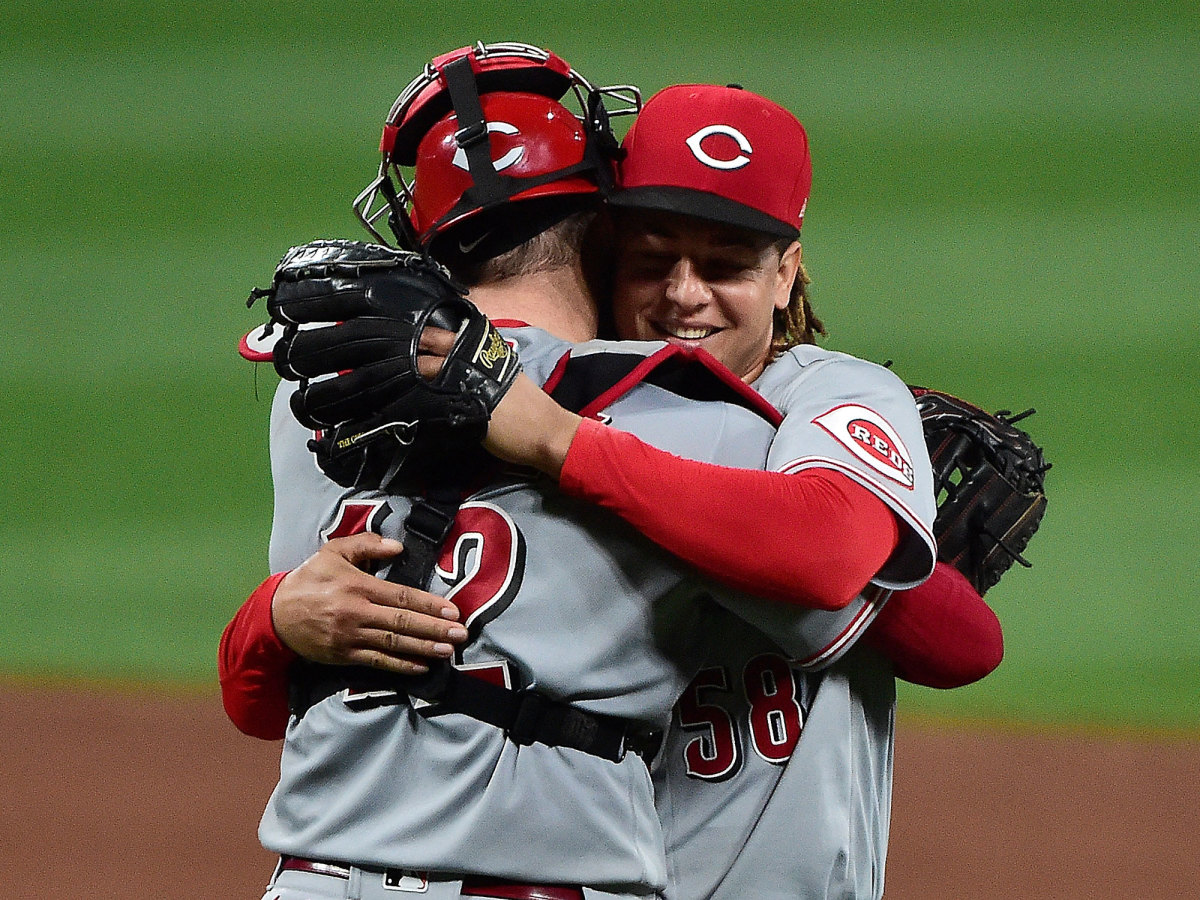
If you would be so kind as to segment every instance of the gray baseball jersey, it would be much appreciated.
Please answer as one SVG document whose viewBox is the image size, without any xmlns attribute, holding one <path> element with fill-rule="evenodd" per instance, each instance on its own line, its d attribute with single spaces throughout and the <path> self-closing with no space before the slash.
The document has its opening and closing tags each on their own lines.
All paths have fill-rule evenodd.
<svg viewBox="0 0 1200 900">
<path fill-rule="evenodd" d="M 895 688 L 890 666 L 866 648 L 856 648 L 824 672 L 813 674 L 797 669 L 791 655 L 760 633 L 726 615 L 721 640 L 682 697 L 655 770 L 657 801 L 668 849 L 671 900 L 764 898 L 880 898 L 890 815 Z M 909 527 L 896 554 L 878 575 L 870 594 L 882 602 L 888 588 L 905 588 L 925 579 L 935 562 L 930 528 L 936 511 L 927 454 L 918 417 L 908 388 L 886 369 L 816 347 L 800 347 L 771 364 L 754 386 L 787 415 L 770 452 L 769 468 L 791 472 L 815 465 L 840 470 L 878 494 Z"/>
<path fill-rule="evenodd" d="M 648 770 L 633 754 L 615 764 L 571 749 L 514 745 L 497 729 L 459 714 L 425 714 L 406 704 L 355 710 L 335 694 L 289 725 L 281 760 L 281 776 L 259 826 L 263 846 L 281 854 L 408 869 L 480 874 L 543 883 L 576 883 L 643 894 L 665 886 L 666 864 Z M 474 637 L 461 653 L 460 664 L 517 686 L 530 686 L 591 711 L 667 725 L 672 705 L 698 666 L 702 641 L 725 604 L 750 618 L 770 615 L 769 604 L 715 589 L 607 511 L 565 497 L 545 481 L 510 476 L 473 495 L 463 506 L 439 563 L 433 587 L 458 604 Z M 404 497 L 344 491 L 322 477 L 305 446 L 308 435 L 290 416 L 285 384 L 277 395 L 272 417 L 272 465 L 277 497 L 270 566 L 276 571 L 296 566 L 326 538 L 368 526 L 394 537 L 410 505 Z M 638 384 L 603 410 L 614 425 L 681 456 L 745 468 L 763 468 L 774 429 L 759 416 L 736 404 L 690 402 L 650 384 Z M 863 600 L 836 614 L 790 615 L 772 631 L 792 655 L 827 664 L 845 650 L 846 636 L 865 620 Z M 571 346 L 534 329 L 507 329 L 532 377 L 544 378 Z M 656 345 L 636 344 L 637 352 L 648 354 Z"/>
</svg>

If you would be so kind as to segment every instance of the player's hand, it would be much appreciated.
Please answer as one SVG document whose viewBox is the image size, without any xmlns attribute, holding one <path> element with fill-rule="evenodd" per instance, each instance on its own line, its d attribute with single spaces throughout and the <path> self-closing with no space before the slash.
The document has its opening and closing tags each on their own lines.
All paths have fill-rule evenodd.
<svg viewBox="0 0 1200 900">
<path fill-rule="evenodd" d="M 449 658 L 454 654 L 453 644 L 465 642 L 468 633 L 458 622 L 458 608 L 441 597 L 418 589 L 388 582 L 363 571 L 370 563 L 388 561 L 403 551 L 400 543 L 369 532 L 331 540 L 281 581 L 273 599 L 272 613 L 275 629 L 281 640 L 301 657 L 320 663 L 364 665 L 404 674 L 421 674 L 429 670 L 422 658 Z"/>
<path fill-rule="evenodd" d="M 558 479 L 571 443 L 582 419 L 577 415 L 561 407 L 526 374 L 520 373 L 491 415 L 483 447 L 495 456 L 509 462 L 533 467 Z M 429 327 L 421 335 L 418 369 L 425 378 L 435 377 L 455 340 L 452 332 Z"/>
</svg>

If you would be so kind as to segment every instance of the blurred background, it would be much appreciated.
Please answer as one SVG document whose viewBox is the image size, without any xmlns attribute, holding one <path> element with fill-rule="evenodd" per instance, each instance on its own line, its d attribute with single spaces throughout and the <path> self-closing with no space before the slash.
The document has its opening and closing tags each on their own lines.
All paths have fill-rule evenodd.
<svg viewBox="0 0 1200 900">
<path fill-rule="evenodd" d="M 335 2 L 10 1 L 0 52 L 0 251 L 7 276 L 6 325 L 0 331 L 3 510 L 0 527 L 0 675 L 55 681 L 95 679 L 213 690 L 219 630 L 265 570 L 271 499 L 265 429 L 275 373 L 237 358 L 236 340 L 264 315 L 243 305 L 250 287 L 266 285 L 284 249 L 317 237 L 362 237 L 349 202 L 375 173 L 379 130 L 393 98 L 433 54 L 476 41 L 522 40 L 554 49 L 595 83 L 636 82 L 646 96 L 670 82 L 738 82 L 792 108 L 811 134 L 815 175 L 803 240 L 830 346 L 894 366 L 904 379 L 954 392 L 990 409 L 1038 409 L 1025 424 L 1052 460 L 1047 518 L 1027 554 L 1033 569 L 1014 569 L 988 597 L 1005 623 L 1007 659 L 984 683 L 951 693 L 902 688 L 901 711 L 959 720 L 1196 734 L 1200 565 L 1197 560 L 1200 306 L 1200 30 L 1194 4 L 1182 2 L 781 3 L 578 4 Z"/>
</svg>

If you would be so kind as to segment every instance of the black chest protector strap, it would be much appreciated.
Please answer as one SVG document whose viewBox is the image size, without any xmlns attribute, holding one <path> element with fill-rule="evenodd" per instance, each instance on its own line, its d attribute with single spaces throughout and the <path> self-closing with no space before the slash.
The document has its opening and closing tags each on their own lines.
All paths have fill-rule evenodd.
<svg viewBox="0 0 1200 900">
<path fill-rule="evenodd" d="M 386 579 L 392 583 L 415 586 L 427 591 L 442 547 L 452 527 L 464 494 L 458 487 L 444 487 L 429 491 L 426 496 L 415 500 L 403 524 L 403 534 L 401 538 L 405 551 L 399 562 L 392 566 Z"/>
<path fill-rule="evenodd" d="M 402 540 L 404 552 L 400 560 L 393 564 L 387 576 L 387 581 L 427 589 L 442 546 L 451 529 L 461 502 L 461 490 L 447 485 L 415 500 L 403 524 Z M 289 707 L 291 714 L 300 719 L 314 703 L 346 688 L 354 692 L 382 690 L 379 679 L 386 678 L 389 691 L 408 693 L 430 700 L 435 697 L 425 697 L 420 682 L 429 676 L 407 676 L 384 672 L 364 666 L 334 665 L 298 659 L 292 665 L 289 675 Z"/>
<path fill-rule="evenodd" d="M 509 739 L 522 746 L 534 743 L 568 747 L 619 763 L 630 750 L 649 760 L 657 751 L 663 734 L 640 722 L 588 712 L 529 689 L 514 690 L 460 671 L 444 660 L 431 661 L 426 674 L 407 676 L 362 666 L 337 666 L 299 660 L 293 665 L 290 682 L 289 705 L 291 713 L 300 719 L 314 704 L 347 689 L 346 705 L 354 710 L 397 704 L 415 698 L 433 706 L 436 712 L 461 713 L 504 730 Z M 446 487 L 415 501 L 404 523 L 404 555 L 386 577 L 390 582 L 428 588 L 442 546 L 452 527 L 462 496 L 459 489 Z"/>
<path fill-rule="evenodd" d="M 431 665 L 429 673 L 419 676 L 400 676 L 377 669 L 359 669 L 351 682 L 335 670 L 343 667 L 326 666 L 306 687 L 309 706 L 348 688 L 344 701 L 350 709 L 363 710 L 409 702 L 415 697 L 432 705 L 420 709 L 425 714 L 459 713 L 504 730 L 509 739 L 521 746 L 535 743 L 571 748 L 618 763 L 631 751 L 649 761 L 660 747 L 662 732 L 641 722 L 588 712 L 530 689 L 513 690 L 442 663 Z"/>
</svg>

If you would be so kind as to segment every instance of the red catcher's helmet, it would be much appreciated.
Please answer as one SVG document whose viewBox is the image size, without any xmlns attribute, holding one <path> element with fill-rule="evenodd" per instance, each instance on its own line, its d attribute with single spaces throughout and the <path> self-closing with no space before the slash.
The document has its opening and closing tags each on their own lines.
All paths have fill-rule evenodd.
<svg viewBox="0 0 1200 900">
<path fill-rule="evenodd" d="M 510 202 L 605 191 L 611 186 L 613 163 L 619 150 L 609 124 L 609 115 L 635 115 L 642 105 L 639 91 L 631 86 L 594 87 L 554 53 L 521 43 L 479 44 L 436 57 L 396 100 L 386 120 L 380 145 L 382 160 L 377 178 L 355 199 L 354 210 L 369 232 L 380 242 L 388 242 L 374 226 L 385 213 L 400 246 L 424 250 L 449 227 Z M 570 92 L 581 110 L 571 114 L 560 101 Z M 621 106 L 609 112 L 603 98 L 615 97 Z"/>
<path fill-rule="evenodd" d="M 498 176 L 529 180 L 512 182 L 513 193 L 505 193 L 492 204 L 559 195 L 594 194 L 599 190 L 594 173 L 584 170 L 562 175 L 584 161 L 587 138 L 583 124 L 561 103 L 538 94 L 499 92 L 481 95 L 480 100 L 490 144 L 491 164 Z M 414 183 L 411 190 L 410 222 L 424 245 L 435 231 L 441 232 L 487 207 L 474 201 L 460 206 L 461 199 L 475 185 L 465 152 L 457 143 L 458 117 L 452 111 L 436 122 L 419 143 L 416 152 Z M 546 182 L 538 177 L 550 174 L 557 176 Z"/>
</svg>

